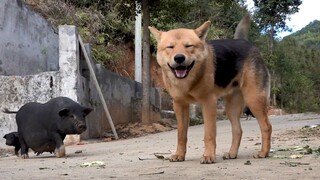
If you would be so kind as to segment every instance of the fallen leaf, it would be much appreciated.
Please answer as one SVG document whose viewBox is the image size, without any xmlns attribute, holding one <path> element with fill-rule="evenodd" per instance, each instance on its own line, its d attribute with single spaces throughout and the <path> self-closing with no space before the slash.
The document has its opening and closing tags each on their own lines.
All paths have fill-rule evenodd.
<svg viewBox="0 0 320 180">
<path fill-rule="evenodd" d="M 91 162 L 82 163 L 80 166 L 81 167 L 105 167 L 105 163 L 101 161 L 93 161 Z"/>
<path fill-rule="evenodd" d="M 138 157 L 138 159 L 142 161 L 145 160 L 153 160 L 150 158 L 142 158 Z"/>
<path fill-rule="evenodd" d="M 292 155 L 290 155 L 289 158 L 292 159 L 299 159 L 303 157 L 303 155 L 299 154 L 298 155 L 294 154 Z"/>
<path fill-rule="evenodd" d="M 289 162 L 285 161 L 287 162 L 281 163 L 279 164 L 287 165 L 291 167 L 297 167 L 299 165 L 311 165 L 308 163 L 294 162 Z"/>
<path fill-rule="evenodd" d="M 160 159 L 164 160 L 166 158 L 162 155 L 154 154 L 158 159 Z"/>
<path fill-rule="evenodd" d="M 74 152 L 76 153 L 74 154 L 82 153 L 82 150 L 78 150 Z"/>
<path fill-rule="evenodd" d="M 162 172 L 149 173 L 145 174 L 139 174 L 140 176 L 143 175 L 153 175 L 160 174 L 164 174 L 164 171 L 160 171 Z"/>
<path fill-rule="evenodd" d="M 39 170 L 50 169 L 47 167 L 40 167 Z"/>
<path fill-rule="evenodd" d="M 271 158 L 280 159 L 288 159 L 288 156 L 286 155 L 274 155 L 270 157 L 273 157 Z"/>
</svg>

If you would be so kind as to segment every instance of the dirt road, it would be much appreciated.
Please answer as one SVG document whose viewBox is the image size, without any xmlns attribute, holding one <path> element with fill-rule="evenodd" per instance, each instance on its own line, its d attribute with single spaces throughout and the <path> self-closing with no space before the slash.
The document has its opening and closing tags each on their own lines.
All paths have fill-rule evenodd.
<svg viewBox="0 0 320 180">
<path fill-rule="evenodd" d="M 273 127 L 272 148 L 274 152 L 270 154 L 271 157 L 264 159 L 255 159 L 251 156 L 260 148 L 260 132 L 256 120 L 242 120 L 243 135 L 242 142 L 239 151 L 238 159 L 232 160 L 222 160 L 223 153 L 228 151 L 231 141 L 231 130 L 229 121 L 218 121 L 217 156 L 217 163 L 213 164 L 200 164 L 200 158 L 203 152 L 203 125 L 190 127 L 188 135 L 188 150 L 185 162 L 171 163 L 165 158 L 170 156 L 169 152 L 174 152 L 176 143 L 176 130 L 154 134 L 132 139 L 100 143 L 94 143 L 81 145 L 67 146 L 67 157 L 63 158 L 57 158 L 48 153 L 37 156 L 30 154 L 30 159 L 21 159 L 12 155 L 8 157 L 0 158 L 0 180 L 9 179 L 67 179 L 320 179 L 320 157 L 316 150 L 320 145 L 320 128 L 301 128 L 307 125 L 320 124 L 320 115 L 312 114 L 299 114 L 297 115 L 275 116 L 270 117 Z M 94 161 L 102 161 L 104 165 L 96 167 L 81 167 L 81 164 Z M 313 154 L 300 155 L 307 150 L 302 148 L 308 145 L 313 150 Z M 158 159 L 153 153 L 163 153 L 164 159 Z"/>
</svg>

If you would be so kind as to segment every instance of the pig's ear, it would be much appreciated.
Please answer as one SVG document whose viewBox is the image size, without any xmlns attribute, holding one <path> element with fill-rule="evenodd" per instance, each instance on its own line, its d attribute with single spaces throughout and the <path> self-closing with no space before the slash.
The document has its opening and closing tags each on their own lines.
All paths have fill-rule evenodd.
<svg viewBox="0 0 320 180">
<path fill-rule="evenodd" d="M 64 116 L 68 116 L 70 112 L 70 109 L 68 108 L 64 108 L 59 111 L 59 114 L 62 118 Z"/>
<path fill-rule="evenodd" d="M 18 132 L 14 132 L 14 134 L 13 132 L 14 136 L 18 137 L 19 136 Z"/>
<path fill-rule="evenodd" d="M 92 110 L 93 112 L 93 109 L 88 107 L 85 107 L 83 111 L 85 114 L 86 117 Z"/>
</svg>

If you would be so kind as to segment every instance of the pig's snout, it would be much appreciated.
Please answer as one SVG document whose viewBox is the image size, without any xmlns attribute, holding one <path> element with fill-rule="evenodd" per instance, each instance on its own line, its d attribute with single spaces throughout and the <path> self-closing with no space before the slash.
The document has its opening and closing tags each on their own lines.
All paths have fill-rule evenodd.
<svg viewBox="0 0 320 180">
<path fill-rule="evenodd" d="M 9 140 L 8 141 L 7 139 L 5 144 L 9 146 L 13 145 L 14 144 L 13 141 Z"/>
<path fill-rule="evenodd" d="M 87 128 L 88 127 L 84 124 L 79 124 L 78 127 L 77 127 L 80 132 L 84 132 Z"/>
</svg>

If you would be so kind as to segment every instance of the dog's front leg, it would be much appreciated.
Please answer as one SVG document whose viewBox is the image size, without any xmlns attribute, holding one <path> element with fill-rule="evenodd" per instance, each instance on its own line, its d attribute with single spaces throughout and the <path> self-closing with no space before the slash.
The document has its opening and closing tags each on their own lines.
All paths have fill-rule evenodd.
<svg viewBox="0 0 320 180">
<path fill-rule="evenodd" d="M 204 121 L 204 129 L 205 133 L 204 137 L 205 149 L 204 153 L 200 161 L 201 164 L 211 164 L 215 162 L 216 160 L 216 133 L 216 111 L 217 113 L 216 106 L 216 98 L 207 98 L 202 104 L 202 110 Z"/>
<path fill-rule="evenodd" d="M 187 134 L 189 123 L 189 104 L 183 103 L 177 101 L 173 101 L 173 105 L 175 113 L 176 113 L 177 125 L 178 130 L 177 139 L 177 146 L 176 153 L 170 157 L 170 161 L 173 162 L 180 162 L 185 160 L 186 149 L 187 139 Z"/>
</svg>

